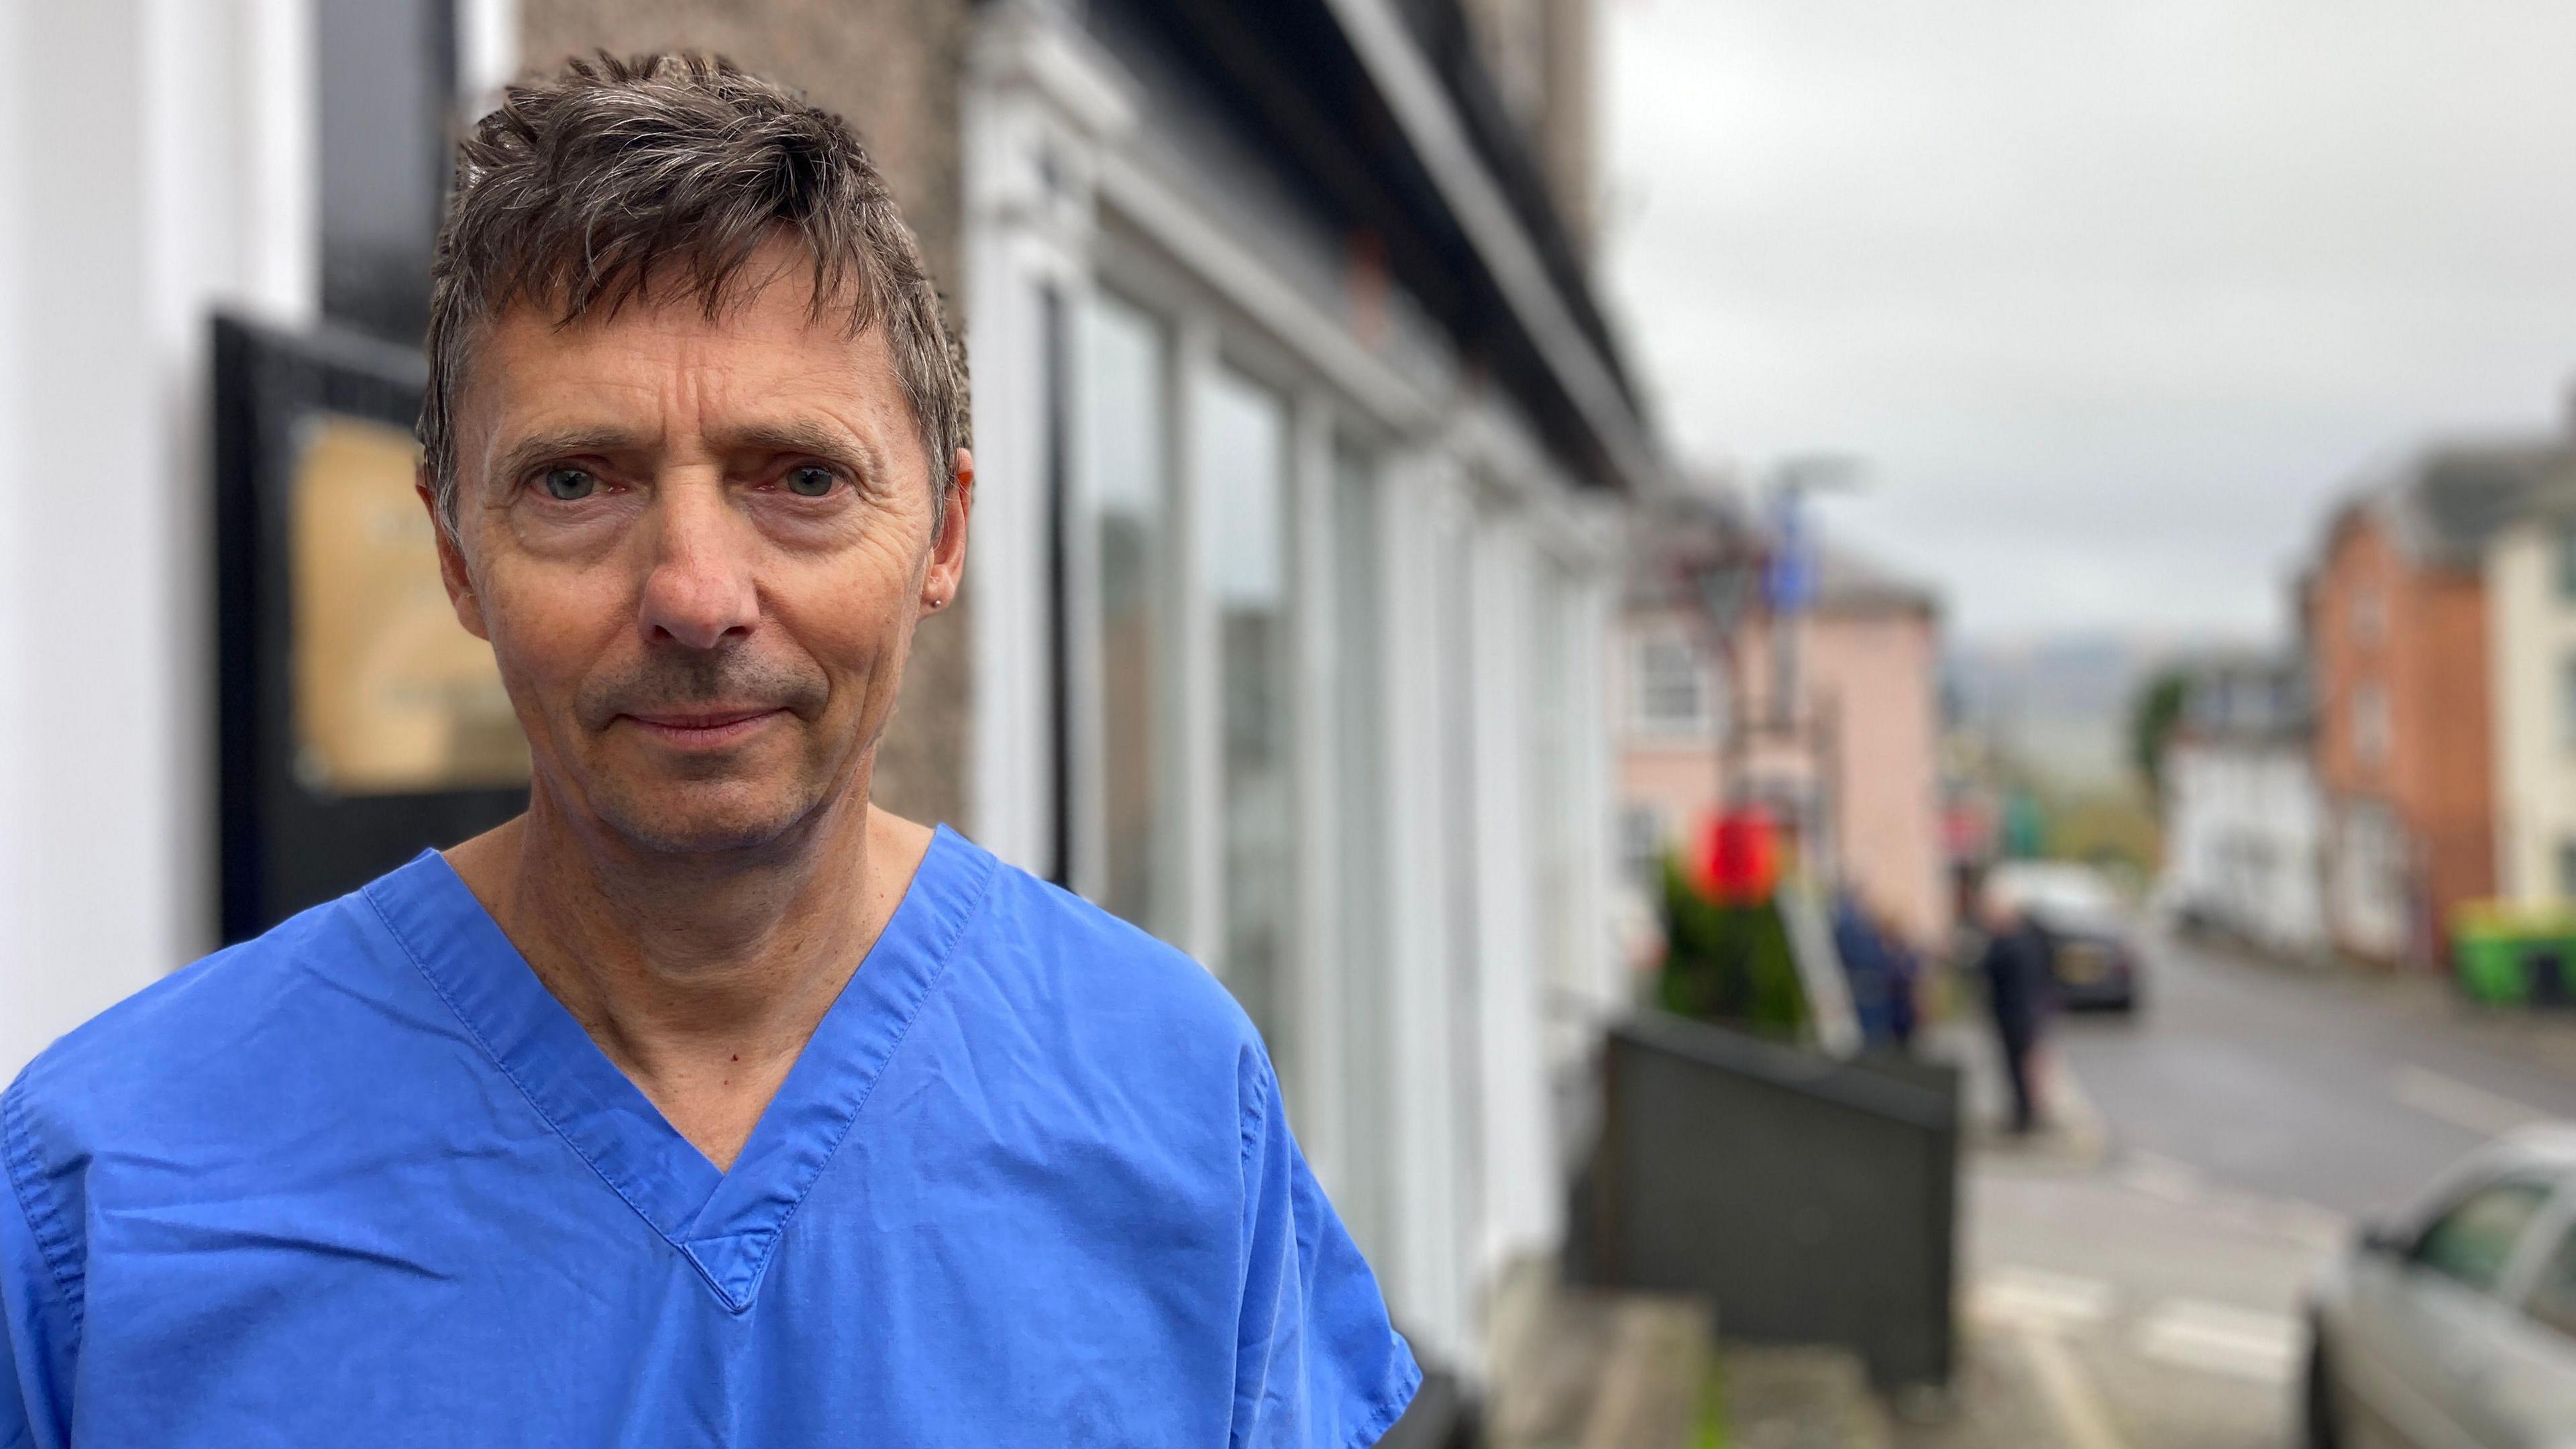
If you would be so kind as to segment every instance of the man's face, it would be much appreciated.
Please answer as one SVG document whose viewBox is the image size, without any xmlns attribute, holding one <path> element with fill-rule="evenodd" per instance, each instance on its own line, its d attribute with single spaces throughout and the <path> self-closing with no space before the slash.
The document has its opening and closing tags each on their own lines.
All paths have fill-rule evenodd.
<svg viewBox="0 0 2576 1449">
<path fill-rule="evenodd" d="M 747 275 L 770 278 L 711 321 L 694 299 L 659 299 L 559 330 L 542 310 L 514 306 L 475 348 L 457 406 L 458 530 L 441 544 L 443 571 L 461 623 L 490 642 L 532 751 L 541 790 L 578 825 L 599 825 L 648 850 L 683 852 L 753 848 L 779 840 L 834 803 L 861 804 L 877 741 L 892 714 L 915 622 L 954 594 L 962 565 L 973 468 L 965 452 L 939 529 L 933 475 L 879 326 L 852 340 L 838 315 L 809 319 L 810 269 L 798 254 L 775 247 Z"/>
</svg>

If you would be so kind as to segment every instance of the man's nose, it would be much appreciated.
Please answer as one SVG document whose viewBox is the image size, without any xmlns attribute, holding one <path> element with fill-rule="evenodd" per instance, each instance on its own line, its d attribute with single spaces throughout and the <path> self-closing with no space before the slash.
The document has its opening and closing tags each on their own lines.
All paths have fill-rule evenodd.
<svg viewBox="0 0 2576 1449">
<path fill-rule="evenodd" d="M 712 650 L 732 636 L 749 635 L 758 620 L 759 604 L 751 567 L 751 540 L 718 483 L 690 481 L 660 488 L 654 501 L 650 563 L 641 595 L 640 622 L 649 641 L 668 641 L 691 649 Z"/>
</svg>

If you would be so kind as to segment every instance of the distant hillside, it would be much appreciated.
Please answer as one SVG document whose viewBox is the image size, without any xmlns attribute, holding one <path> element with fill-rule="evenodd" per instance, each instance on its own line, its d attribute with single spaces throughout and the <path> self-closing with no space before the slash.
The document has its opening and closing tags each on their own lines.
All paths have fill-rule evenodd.
<svg viewBox="0 0 2576 1449">
<path fill-rule="evenodd" d="M 2220 646 L 2213 641 L 2191 641 L 2088 632 L 2013 642 L 1955 640 L 1946 663 L 1946 681 L 1954 727 L 1990 742 L 1998 755 L 2034 772 L 2062 790 L 2086 792 L 2134 787 L 2127 741 L 2130 710 L 2137 691 L 2149 675 L 2168 662 Z"/>
</svg>

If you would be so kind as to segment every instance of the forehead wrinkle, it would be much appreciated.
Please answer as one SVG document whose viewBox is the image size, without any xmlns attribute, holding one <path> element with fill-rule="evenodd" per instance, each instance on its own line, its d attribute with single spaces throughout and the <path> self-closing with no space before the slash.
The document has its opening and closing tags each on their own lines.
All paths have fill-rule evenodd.
<svg viewBox="0 0 2576 1449">
<path fill-rule="evenodd" d="M 813 315 L 809 279 L 778 272 L 738 295 L 714 318 L 684 297 L 657 290 L 616 311 L 562 321 L 525 304 L 491 321 L 484 386 L 498 385 L 505 411 L 521 412 L 518 420 L 564 444 L 585 433 L 638 450 L 731 451 L 765 447 L 809 452 L 852 464 L 871 477 L 890 478 L 904 463 L 904 440 L 916 437 L 911 407 L 879 326 L 851 331 L 844 317 Z M 620 397 L 650 419 L 617 405 Z"/>
<path fill-rule="evenodd" d="M 910 436 L 910 408 L 889 368 L 874 368 L 865 337 L 851 338 L 799 318 L 790 335 L 795 339 L 695 339 L 709 365 L 686 383 L 698 437 L 711 451 L 802 451 L 853 463 L 874 478 L 892 477 L 902 439 Z"/>
</svg>

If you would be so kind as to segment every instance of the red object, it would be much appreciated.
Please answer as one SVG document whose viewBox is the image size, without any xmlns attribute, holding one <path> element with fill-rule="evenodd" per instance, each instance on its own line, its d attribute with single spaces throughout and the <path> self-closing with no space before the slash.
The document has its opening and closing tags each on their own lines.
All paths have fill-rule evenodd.
<svg viewBox="0 0 2576 1449">
<path fill-rule="evenodd" d="M 1711 821 L 1704 835 L 1697 870 L 1699 888 L 1714 900 L 1727 904 L 1753 903 L 1771 898 L 1781 873 L 1778 830 L 1766 811 L 1754 807 L 1724 812 Z"/>
</svg>

